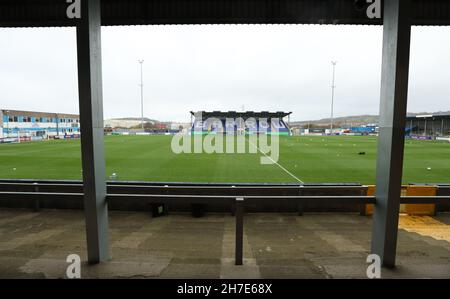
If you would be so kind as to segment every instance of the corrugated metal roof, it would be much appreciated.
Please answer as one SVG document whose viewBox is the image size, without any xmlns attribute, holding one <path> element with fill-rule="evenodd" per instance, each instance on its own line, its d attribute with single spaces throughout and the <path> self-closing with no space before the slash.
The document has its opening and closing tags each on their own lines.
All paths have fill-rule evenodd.
<svg viewBox="0 0 450 299">
<path fill-rule="evenodd" d="M 102 25 L 187 24 L 327 24 L 354 24 L 379 25 L 382 21 L 366 18 L 366 0 L 102 0 Z M 0 27 L 37 27 L 60 26 L 74 26 L 76 21 L 66 17 L 66 10 L 69 4 L 64 0 L 1 0 L 0 5 Z M 450 0 L 411 0 L 413 24 L 418 25 L 450 25 Z M 361 3 L 362 7 L 358 7 Z"/>
<path fill-rule="evenodd" d="M 250 117 L 259 118 L 283 118 L 293 113 L 291 112 L 285 112 L 279 111 L 275 112 L 263 111 L 259 112 L 251 111 L 240 112 L 232 111 L 196 111 L 198 112 L 190 111 L 191 115 L 198 117 L 207 118 L 236 118 L 241 117 L 246 118 Z"/>
</svg>

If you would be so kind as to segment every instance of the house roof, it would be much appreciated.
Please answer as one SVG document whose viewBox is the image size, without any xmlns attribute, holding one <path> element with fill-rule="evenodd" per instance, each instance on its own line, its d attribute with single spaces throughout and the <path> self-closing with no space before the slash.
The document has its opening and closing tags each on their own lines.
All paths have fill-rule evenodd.
<svg viewBox="0 0 450 299">
<path fill-rule="evenodd" d="M 74 114 L 58 113 L 44 112 L 26 111 L 6 109 L 2 109 L 1 112 L 2 110 L 3 115 L 10 116 L 14 116 L 35 117 L 47 117 L 66 118 L 73 118 L 78 119 L 80 115 Z"/>
</svg>

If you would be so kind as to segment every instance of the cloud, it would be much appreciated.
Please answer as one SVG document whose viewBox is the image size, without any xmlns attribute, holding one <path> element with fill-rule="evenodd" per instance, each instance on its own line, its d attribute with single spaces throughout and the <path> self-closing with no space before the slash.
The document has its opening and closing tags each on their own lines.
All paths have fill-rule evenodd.
<svg viewBox="0 0 450 299">
<path fill-rule="evenodd" d="M 105 117 L 140 116 L 139 59 L 144 59 L 144 80 L 145 116 L 156 119 L 186 121 L 190 110 L 242 110 L 277 110 L 293 111 L 292 120 L 302 120 L 328 117 L 330 112 L 331 86 L 331 60 L 337 60 L 336 79 L 335 116 L 357 114 L 378 114 L 380 90 L 382 27 L 375 26 L 260 25 L 193 25 L 189 26 L 152 26 L 102 27 L 102 39 L 104 110 Z M 0 29 L 0 104 L 1 108 L 78 113 L 78 103 L 75 30 L 71 28 L 28 29 Z M 447 81 L 450 76 L 450 27 L 414 27 L 412 35 L 410 84 L 408 110 L 412 112 L 425 111 L 450 110 L 450 88 Z"/>
</svg>

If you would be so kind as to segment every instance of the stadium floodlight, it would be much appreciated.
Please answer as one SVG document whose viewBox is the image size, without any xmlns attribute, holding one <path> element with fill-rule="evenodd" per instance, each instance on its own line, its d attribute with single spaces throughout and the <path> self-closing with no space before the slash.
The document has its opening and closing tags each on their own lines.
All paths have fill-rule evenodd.
<svg viewBox="0 0 450 299">
<path fill-rule="evenodd" d="M 330 134 L 333 135 L 333 125 L 334 107 L 334 91 L 336 86 L 335 85 L 335 69 L 337 62 L 338 61 L 331 61 L 331 62 L 333 69 L 332 84 L 331 89 L 332 87 L 331 105 L 331 114 L 330 121 L 331 119 L 330 128 Z"/>
<path fill-rule="evenodd" d="M 144 129 L 144 121 L 143 104 L 143 64 L 144 60 L 140 60 L 138 61 L 140 64 L 141 80 L 140 82 L 141 98 L 141 127 L 143 131 Z"/>
</svg>

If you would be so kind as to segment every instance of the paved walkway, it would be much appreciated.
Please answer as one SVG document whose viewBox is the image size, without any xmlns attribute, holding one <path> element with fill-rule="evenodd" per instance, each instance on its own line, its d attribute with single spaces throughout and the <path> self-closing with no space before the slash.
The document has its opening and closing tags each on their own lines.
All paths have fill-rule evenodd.
<svg viewBox="0 0 450 299">
<path fill-rule="evenodd" d="M 152 219 L 149 214 L 140 212 L 110 212 L 110 226 L 111 262 L 89 267 L 86 262 L 85 230 L 83 212 L 71 210 L 46 210 L 36 213 L 25 210 L 0 209 L 0 278 L 12 277 L 23 278 L 65 278 L 67 264 L 66 257 L 71 253 L 80 254 L 82 262 L 81 277 L 162 278 L 364 278 L 366 274 L 366 258 L 369 253 L 372 218 L 349 214 L 308 214 L 301 216 L 290 214 L 245 214 L 244 257 L 244 266 L 234 266 L 234 217 L 226 214 L 211 214 L 202 218 L 192 218 L 186 214 L 176 214 Z M 382 269 L 382 278 L 414 277 L 433 278 L 450 278 L 450 214 L 442 214 L 436 217 L 419 217 L 401 216 L 398 249 L 398 267 L 393 270 Z"/>
</svg>

